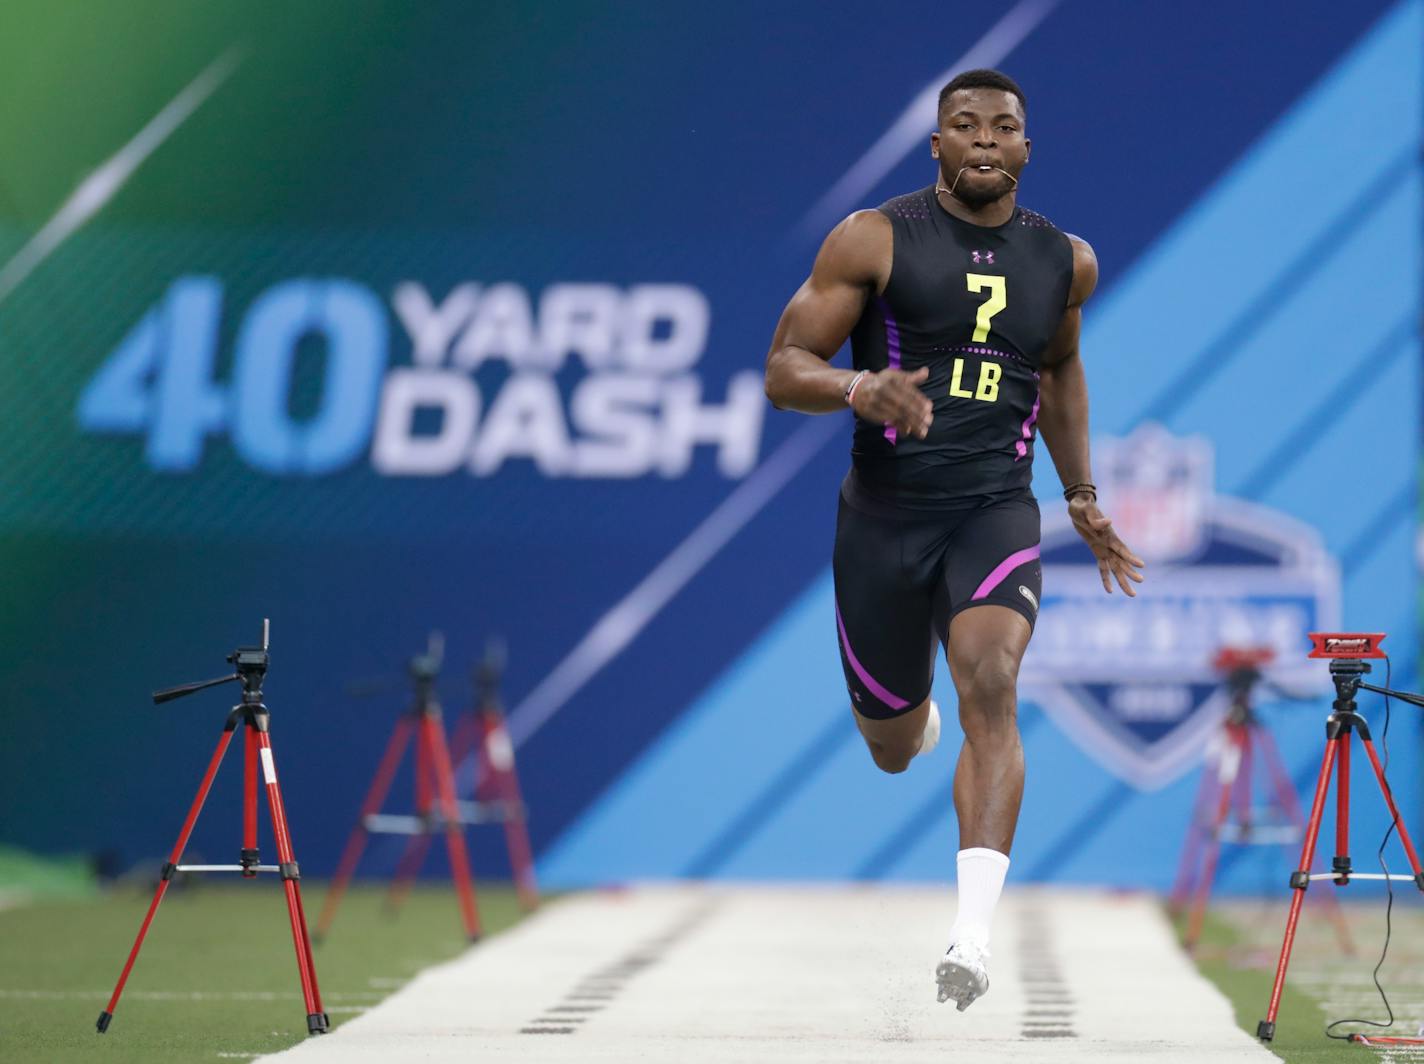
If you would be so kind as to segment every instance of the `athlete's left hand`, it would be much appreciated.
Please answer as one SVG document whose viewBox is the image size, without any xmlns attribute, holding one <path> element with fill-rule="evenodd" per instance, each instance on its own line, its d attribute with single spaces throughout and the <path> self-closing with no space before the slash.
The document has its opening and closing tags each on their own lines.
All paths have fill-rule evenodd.
<svg viewBox="0 0 1424 1064">
<path fill-rule="evenodd" d="M 1136 593 L 1129 581 L 1140 583 L 1145 579 L 1140 570 L 1147 564 L 1132 552 L 1113 530 L 1111 519 L 1100 511 L 1094 497 L 1084 492 L 1073 496 L 1068 506 L 1075 528 L 1089 546 L 1096 558 L 1104 589 L 1108 594 L 1113 593 L 1110 577 L 1115 578 L 1124 593 L 1130 597 L 1135 597 Z"/>
</svg>

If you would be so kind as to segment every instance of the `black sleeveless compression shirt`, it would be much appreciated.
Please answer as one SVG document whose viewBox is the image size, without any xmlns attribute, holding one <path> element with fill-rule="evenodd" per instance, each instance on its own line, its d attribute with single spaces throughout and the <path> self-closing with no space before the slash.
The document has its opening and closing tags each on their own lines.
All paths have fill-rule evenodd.
<svg viewBox="0 0 1424 1064">
<path fill-rule="evenodd" d="M 938 203 L 933 186 L 889 200 L 879 208 L 893 225 L 893 267 L 884 294 L 871 299 L 851 335 L 854 368 L 876 371 L 889 367 L 912 371 L 927 365 L 930 374 L 920 389 L 934 401 L 934 421 L 924 441 L 897 434 L 895 428 L 857 418 L 852 451 L 854 473 L 847 486 L 898 507 L 922 510 L 963 509 L 1029 489 L 1039 397 L 1038 381 L 1041 358 L 1064 315 L 1073 275 L 1073 253 L 1068 237 L 1042 216 L 1019 206 L 1004 225 L 984 228 L 955 218 Z"/>
</svg>

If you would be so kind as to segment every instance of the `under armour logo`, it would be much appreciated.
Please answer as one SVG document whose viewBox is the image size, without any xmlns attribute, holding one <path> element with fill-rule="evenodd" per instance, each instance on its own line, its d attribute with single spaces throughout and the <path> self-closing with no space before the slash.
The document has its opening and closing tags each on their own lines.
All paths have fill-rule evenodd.
<svg viewBox="0 0 1424 1064">
<path fill-rule="evenodd" d="M 994 260 L 994 255 L 992 251 L 981 252 L 976 250 L 972 252 L 972 261 L 976 264 L 985 263 L 993 265 Z"/>
</svg>

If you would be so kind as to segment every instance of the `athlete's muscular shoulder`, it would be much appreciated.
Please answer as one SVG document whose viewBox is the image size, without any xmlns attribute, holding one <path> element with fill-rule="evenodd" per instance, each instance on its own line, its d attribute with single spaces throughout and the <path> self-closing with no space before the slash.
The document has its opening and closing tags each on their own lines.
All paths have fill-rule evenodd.
<svg viewBox="0 0 1424 1064">
<path fill-rule="evenodd" d="M 1071 247 L 1073 258 L 1073 274 L 1066 306 L 1056 331 L 1048 346 L 1043 359 L 1044 372 L 1051 372 L 1057 367 L 1078 356 L 1083 306 L 1095 289 L 1098 278 L 1098 266 L 1095 254 L 1088 242 L 1074 235 L 1065 233 Z"/>
<path fill-rule="evenodd" d="M 818 253 L 810 276 L 786 306 L 773 339 L 772 353 L 786 346 L 801 348 L 829 361 L 845 342 L 871 296 L 880 294 L 888 278 L 893 250 L 893 238 L 889 221 L 874 211 L 859 211 L 846 218 L 830 232 Z"/>
<path fill-rule="evenodd" d="M 1075 235 L 1065 233 L 1073 253 L 1073 277 L 1068 300 L 1068 307 L 1081 307 L 1094 292 L 1098 279 L 1098 266 L 1095 253 L 1087 241 Z"/>
<path fill-rule="evenodd" d="M 893 229 L 889 218 L 878 210 L 860 210 L 849 215 L 832 230 L 824 242 L 814 264 L 811 279 L 813 283 L 847 284 L 865 287 L 877 294 L 881 293 L 889 276 L 893 255 Z"/>
</svg>

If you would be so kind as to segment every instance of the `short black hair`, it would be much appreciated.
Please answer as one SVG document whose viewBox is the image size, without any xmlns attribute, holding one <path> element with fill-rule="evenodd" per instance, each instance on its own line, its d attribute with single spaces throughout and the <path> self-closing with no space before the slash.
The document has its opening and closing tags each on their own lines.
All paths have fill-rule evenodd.
<svg viewBox="0 0 1424 1064">
<path fill-rule="evenodd" d="M 941 89 L 938 99 L 937 117 L 941 116 L 947 101 L 952 94 L 960 90 L 984 88 L 1004 91 L 1017 97 L 1026 117 L 1026 98 L 1022 89 L 1012 78 L 1000 71 L 993 69 L 982 68 L 965 71 L 957 75 Z"/>
</svg>

